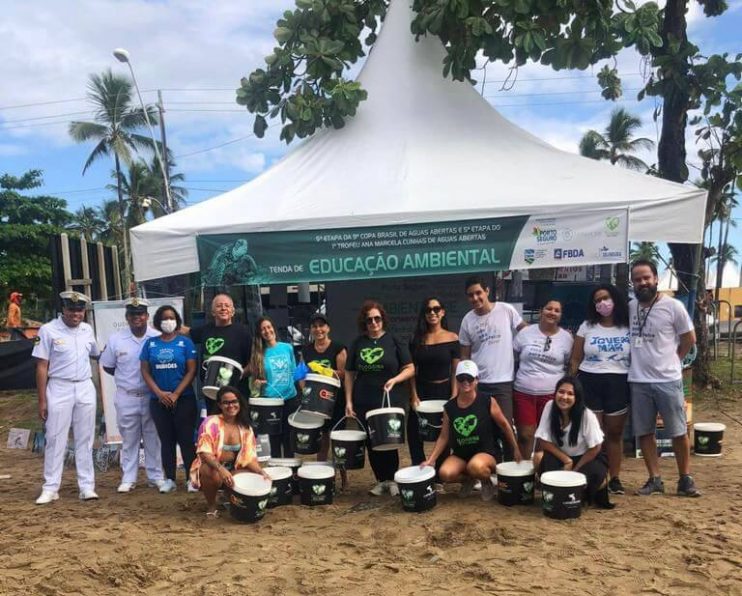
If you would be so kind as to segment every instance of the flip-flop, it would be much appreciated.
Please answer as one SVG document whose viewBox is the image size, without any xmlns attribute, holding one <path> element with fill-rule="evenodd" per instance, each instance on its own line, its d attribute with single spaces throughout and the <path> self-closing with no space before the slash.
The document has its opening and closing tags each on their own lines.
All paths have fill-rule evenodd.
<svg viewBox="0 0 742 596">
<path fill-rule="evenodd" d="M 215 519 L 220 517 L 220 513 L 217 509 L 213 511 L 207 511 L 206 514 L 206 518 L 209 519 Z"/>
</svg>

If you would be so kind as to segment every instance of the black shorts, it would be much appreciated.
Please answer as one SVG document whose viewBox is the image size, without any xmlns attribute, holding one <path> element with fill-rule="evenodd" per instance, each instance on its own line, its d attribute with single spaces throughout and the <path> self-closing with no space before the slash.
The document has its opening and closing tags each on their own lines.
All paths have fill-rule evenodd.
<svg viewBox="0 0 742 596">
<path fill-rule="evenodd" d="M 629 387 L 626 374 L 610 373 L 590 373 L 579 370 L 578 377 L 584 389 L 586 406 L 594 412 L 608 416 L 625 414 L 628 410 L 630 400 Z"/>
</svg>

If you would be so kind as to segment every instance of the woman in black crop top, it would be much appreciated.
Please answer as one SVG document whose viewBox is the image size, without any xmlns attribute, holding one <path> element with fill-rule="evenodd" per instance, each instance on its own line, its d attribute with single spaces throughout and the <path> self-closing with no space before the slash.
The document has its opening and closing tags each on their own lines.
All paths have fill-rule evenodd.
<svg viewBox="0 0 742 596">
<path fill-rule="evenodd" d="M 448 330 L 445 307 L 437 297 L 431 297 L 422 302 L 414 335 L 411 344 L 411 352 L 417 376 L 411 381 L 411 406 L 414 410 L 422 400 L 447 400 L 456 395 L 457 390 L 454 372 L 460 358 L 459 350 L 458 335 Z M 419 418 L 413 414 L 408 417 L 407 424 L 408 445 L 413 466 L 425 461 L 423 443 L 419 433 Z M 442 453 L 436 470 L 448 454 Z"/>
<path fill-rule="evenodd" d="M 500 458 L 498 439 L 502 438 L 513 449 L 515 462 L 520 462 L 522 458 L 512 429 L 495 399 L 477 390 L 479 370 L 472 360 L 461 360 L 457 367 L 458 395 L 445 404 L 441 433 L 432 452 L 422 465 L 431 466 L 442 453 L 452 451 L 438 470 L 442 482 L 461 482 L 460 496 L 469 496 L 477 479 L 482 483 L 482 500 L 491 500 L 496 490 L 490 479 Z"/>
</svg>

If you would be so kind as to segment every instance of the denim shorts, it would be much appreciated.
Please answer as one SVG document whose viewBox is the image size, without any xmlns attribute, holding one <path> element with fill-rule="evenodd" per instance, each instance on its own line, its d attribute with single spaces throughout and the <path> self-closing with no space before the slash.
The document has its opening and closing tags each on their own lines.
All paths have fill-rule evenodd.
<svg viewBox="0 0 742 596">
<path fill-rule="evenodd" d="M 657 413 L 661 415 L 667 435 L 673 438 L 681 436 L 687 433 L 687 423 L 682 379 L 668 382 L 646 383 L 630 382 L 632 423 L 634 435 L 638 437 L 655 433 L 656 427 Z"/>
</svg>

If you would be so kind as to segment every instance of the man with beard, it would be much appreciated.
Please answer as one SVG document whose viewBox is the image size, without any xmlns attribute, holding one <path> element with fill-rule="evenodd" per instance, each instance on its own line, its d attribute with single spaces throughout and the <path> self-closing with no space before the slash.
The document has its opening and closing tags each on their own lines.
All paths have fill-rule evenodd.
<svg viewBox="0 0 742 596">
<path fill-rule="evenodd" d="M 243 376 L 246 377 L 251 354 L 252 340 L 252 335 L 248 327 L 238 322 L 234 322 L 235 309 L 233 299 L 227 293 L 217 293 L 211 303 L 211 314 L 214 321 L 190 330 L 190 336 L 194 343 L 201 346 L 202 361 L 206 361 L 213 356 L 222 356 L 240 363 L 244 370 Z M 219 413 L 215 400 L 207 399 L 207 408 L 210 415 Z M 235 374 L 227 384 L 234 387 L 239 387 L 241 379 Z"/>
<path fill-rule="evenodd" d="M 631 362 L 628 375 L 631 393 L 632 420 L 634 433 L 639 440 L 649 478 L 636 494 L 644 496 L 665 492 L 661 477 L 655 437 L 657 414 L 661 414 L 665 430 L 672 439 L 673 449 L 680 477 L 677 486 L 677 495 L 697 498 L 701 495 L 690 473 L 690 452 L 682 377 L 682 361 L 696 342 L 693 324 L 683 304 L 679 300 L 657 293 L 658 279 L 656 266 L 651 261 L 637 260 L 631 266 L 631 278 L 636 298 L 629 303 L 631 346 Z"/>
</svg>

